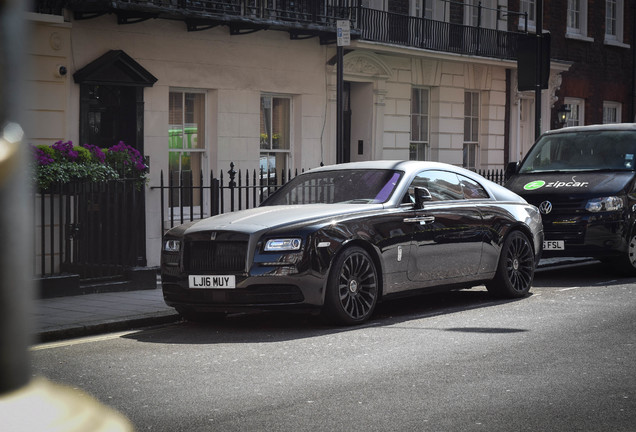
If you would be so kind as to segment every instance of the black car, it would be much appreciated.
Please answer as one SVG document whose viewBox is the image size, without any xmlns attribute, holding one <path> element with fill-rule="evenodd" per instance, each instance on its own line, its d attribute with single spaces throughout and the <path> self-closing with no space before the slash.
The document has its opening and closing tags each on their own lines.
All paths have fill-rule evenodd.
<svg viewBox="0 0 636 432">
<path fill-rule="evenodd" d="M 510 177 L 505 185 L 541 210 L 545 233 L 544 257 L 593 257 L 610 263 L 631 273 L 636 273 L 636 184 L 635 180 L 636 150 L 636 124 L 609 124 L 601 125 L 565 128 L 544 133 L 530 150 L 522 162 L 509 168 Z"/>
<path fill-rule="evenodd" d="M 537 209 L 512 192 L 470 171 L 442 163 L 407 161 L 378 161 L 343 164 L 313 169 L 292 179 L 257 208 L 219 215 L 173 228 L 164 236 L 161 269 L 164 300 L 187 319 L 196 320 L 236 311 L 281 309 L 319 311 L 332 322 L 343 324 L 362 323 L 371 316 L 378 301 L 395 296 L 442 289 L 461 289 L 483 284 L 495 295 L 511 298 L 524 297 L 530 289 L 543 242 L 541 219 Z"/>
</svg>

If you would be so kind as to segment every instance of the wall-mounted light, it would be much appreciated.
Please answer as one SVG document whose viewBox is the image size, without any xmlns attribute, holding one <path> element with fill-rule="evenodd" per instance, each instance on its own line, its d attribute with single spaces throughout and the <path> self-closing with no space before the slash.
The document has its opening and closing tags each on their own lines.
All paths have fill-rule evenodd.
<svg viewBox="0 0 636 432">
<path fill-rule="evenodd" d="M 56 66 L 55 75 L 58 77 L 64 77 L 67 75 L 68 71 L 67 67 L 63 65 L 58 65 Z"/>
<path fill-rule="evenodd" d="M 557 111 L 557 118 L 562 128 L 566 123 L 568 119 L 570 111 L 571 112 L 570 108 L 566 105 L 564 103 Z"/>
</svg>

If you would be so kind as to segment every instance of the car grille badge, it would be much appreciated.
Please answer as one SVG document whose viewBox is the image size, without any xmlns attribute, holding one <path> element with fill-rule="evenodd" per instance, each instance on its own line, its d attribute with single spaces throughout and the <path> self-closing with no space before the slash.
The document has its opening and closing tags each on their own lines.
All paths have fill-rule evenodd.
<svg viewBox="0 0 636 432">
<path fill-rule="evenodd" d="M 552 203 L 549 201 L 543 201 L 539 206 L 539 211 L 543 214 L 547 214 L 551 213 L 552 209 Z"/>
</svg>

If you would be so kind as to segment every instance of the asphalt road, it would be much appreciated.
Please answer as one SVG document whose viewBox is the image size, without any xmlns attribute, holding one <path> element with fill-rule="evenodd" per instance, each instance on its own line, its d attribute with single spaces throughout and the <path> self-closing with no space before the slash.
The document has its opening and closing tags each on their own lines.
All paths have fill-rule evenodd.
<svg viewBox="0 0 636 432">
<path fill-rule="evenodd" d="M 84 390 L 128 416 L 139 431 L 390 431 L 635 431 L 636 427 L 636 278 L 617 278 L 598 263 L 540 271 L 530 297 L 516 301 L 492 301 L 483 287 L 468 291 L 422 296 L 383 304 L 368 325 L 352 328 L 325 327 L 316 317 L 280 315 L 237 316 L 217 325 L 177 324 L 138 331 L 36 346 L 32 352 L 34 374 Z"/>
</svg>

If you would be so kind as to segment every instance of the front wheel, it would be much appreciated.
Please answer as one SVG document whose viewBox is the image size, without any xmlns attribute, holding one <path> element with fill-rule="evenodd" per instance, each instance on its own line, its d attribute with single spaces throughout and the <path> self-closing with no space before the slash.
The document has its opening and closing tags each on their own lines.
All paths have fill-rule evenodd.
<svg viewBox="0 0 636 432">
<path fill-rule="evenodd" d="M 328 278 L 323 314 L 329 321 L 339 324 L 350 325 L 362 323 L 368 319 L 372 314 L 376 305 L 379 292 L 378 275 L 375 265 L 370 255 L 363 249 L 359 247 L 352 247 L 347 249 L 336 258 Z"/>
<path fill-rule="evenodd" d="M 613 261 L 609 261 L 617 270 L 625 275 L 630 276 L 636 274 L 636 229 L 634 229 L 628 239 L 627 250 L 618 260 Z"/>
<path fill-rule="evenodd" d="M 502 248 L 497 270 L 494 278 L 486 284 L 488 291 L 497 296 L 508 298 L 519 298 L 525 296 L 529 292 L 533 279 L 535 267 L 535 257 L 533 248 L 527 236 L 519 231 L 514 231 L 509 234 L 505 240 Z"/>
</svg>

